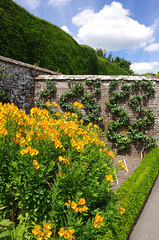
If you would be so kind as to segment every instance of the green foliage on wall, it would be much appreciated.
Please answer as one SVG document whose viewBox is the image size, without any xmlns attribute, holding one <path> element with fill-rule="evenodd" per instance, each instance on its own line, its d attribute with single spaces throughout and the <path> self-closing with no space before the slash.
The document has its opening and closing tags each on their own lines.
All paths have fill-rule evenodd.
<svg viewBox="0 0 159 240">
<path fill-rule="evenodd" d="M 88 88 L 88 91 L 84 91 L 84 87 L 84 83 L 78 82 L 69 83 L 70 85 L 70 90 L 62 94 L 60 98 L 60 105 L 63 109 L 63 110 L 71 112 L 76 113 L 78 114 L 79 118 L 83 120 L 85 124 L 91 123 L 99 123 L 102 118 L 100 118 L 100 106 L 97 102 L 97 98 L 100 96 L 101 88 L 101 83 L 100 79 L 96 79 L 94 80 L 87 80 L 86 79 L 85 84 Z M 80 111 L 80 109 L 72 104 L 79 99 L 82 104 L 83 104 L 84 112 Z"/>
<path fill-rule="evenodd" d="M 124 81 L 121 82 L 120 90 L 115 89 L 118 85 L 117 81 L 112 81 L 109 85 L 111 95 L 108 102 L 106 104 L 107 108 L 109 109 L 113 116 L 113 120 L 109 122 L 108 126 L 107 137 L 114 143 L 115 147 L 119 150 L 124 150 L 128 148 L 131 143 L 136 144 L 140 143 L 140 146 L 142 146 L 142 152 L 147 149 L 150 149 L 156 146 L 156 139 L 152 137 L 147 137 L 146 132 L 147 128 L 152 125 L 154 119 L 154 115 L 151 108 L 145 108 L 145 107 L 150 96 L 153 96 L 154 92 L 155 92 L 153 84 L 151 81 L 135 81 L 131 84 L 129 84 Z M 135 120 L 130 120 L 130 115 L 125 111 L 125 107 L 120 104 L 127 102 L 134 115 Z M 124 132 L 121 131 L 124 129 Z"/>
<path fill-rule="evenodd" d="M 118 67 L 109 65 L 106 61 L 101 64 L 94 49 L 88 46 L 80 45 L 68 34 L 57 26 L 39 18 L 32 15 L 24 9 L 17 4 L 11 0 L 0 0 L 0 33 L 1 31 L 0 40 L 0 55 L 11 58 L 28 63 L 33 64 L 37 64 L 41 67 L 66 74 L 127 74 L 127 72 L 125 72 Z"/>
<path fill-rule="evenodd" d="M 44 89 L 40 91 L 40 95 L 38 99 L 37 100 L 37 106 L 40 108 L 47 108 L 46 104 L 44 104 L 48 101 L 51 101 L 52 99 L 56 94 L 57 90 L 55 82 L 51 81 L 53 80 L 47 79 L 46 81 L 47 85 L 48 86 Z"/>
<path fill-rule="evenodd" d="M 46 100 L 47 97 L 47 100 L 50 100 L 53 95 L 56 94 L 57 88 L 56 89 L 56 84 L 51 80 L 47 79 L 49 80 L 46 80 L 47 86 L 47 88 L 40 91 L 40 98 L 44 100 Z"/>
<path fill-rule="evenodd" d="M 10 102 L 10 98 L 11 98 L 10 94 L 7 94 L 3 89 L 3 85 L 1 90 L 0 88 L 0 102 L 4 103 L 2 104 Z M 3 64 L 0 68 L 0 81 L 4 82 L 2 81 L 8 77 L 8 76 L 5 72 L 6 66 L 4 65 Z"/>
<path fill-rule="evenodd" d="M 0 102 L 4 103 L 2 104 L 10 102 L 10 100 L 11 96 L 4 91 L 0 90 Z"/>
</svg>

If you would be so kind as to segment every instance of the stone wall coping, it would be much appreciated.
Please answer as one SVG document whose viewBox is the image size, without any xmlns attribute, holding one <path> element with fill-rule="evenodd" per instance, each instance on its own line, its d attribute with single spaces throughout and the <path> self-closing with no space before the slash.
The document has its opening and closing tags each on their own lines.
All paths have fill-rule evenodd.
<svg viewBox="0 0 159 240">
<path fill-rule="evenodd" d="M 2 56 L 0 56 L 0 61 L 7 62 L 5 63 L 10 63 L 15 65 L 24 67 L 38 71 L 43 72 L 45 72 L 52 75 L 56 74 L 54 71 L 39 67 L 37 67 L 37 66 L 26 63 L 16 60 Z"/>
<path fill-rule="evenodd" d="M 104 80 L 108 81 L 113 80 L 117 80 L 121 81 L 122 80 L 129 81 L 133 81 L 135 80 L 140 81 L 145 80 L 149 81 L 150 80 L 159 82 L 159 76 L 137 76 L 119 75 L 40 75 L 34 78 L 38 81 L 43 80 L 49 79 L 56 80 L 61 80 L 65 81 L 72 80 L 76 81 L 87 80 L 91 80 L 99 78 L 99 79 L 104 81 Z"/>
</svg>

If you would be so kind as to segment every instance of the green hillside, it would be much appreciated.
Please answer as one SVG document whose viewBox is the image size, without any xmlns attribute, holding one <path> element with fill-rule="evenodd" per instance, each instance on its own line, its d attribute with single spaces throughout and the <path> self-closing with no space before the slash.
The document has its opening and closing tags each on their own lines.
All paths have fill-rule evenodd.
<svg viewBox="0 0 159 240">
<path fill-rule="evenodd" d="M 71 36 L 55 25 L 34 16 L 27 11 L 11 0 L 0 0 L 0 55 L 22 61 L 28 63 L 32 64 L 39 63 L 39 66 L 45 68 L 65 74 L 98 74 L 107 75 L 111 74 L 118 75 L 124 75 L 129 74 L 123 70 L 119 67 L 110 63 L 105 60 L 98 57 L 95 50 L 89 46 L 83 45 L 79 45 Z"/>
</svg>

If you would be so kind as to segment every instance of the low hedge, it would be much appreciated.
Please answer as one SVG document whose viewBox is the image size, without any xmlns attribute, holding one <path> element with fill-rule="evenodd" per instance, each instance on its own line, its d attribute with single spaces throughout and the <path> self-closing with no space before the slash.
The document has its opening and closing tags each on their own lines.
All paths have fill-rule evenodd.
<svg viewBox="0 0 159 240">
<path fill-rule="evenodd" d="M 151 152 L 146 155 L 139 166 L 134 172 L 131 177 L 129 177 L 128 181 L 124 182 L 116 193 L 118 201 L 126 210 L 124 214 L 116 214 L 111 222 L 109 222 L 107 226 L 107 230 L 104 236 L 98 236 L 98 240 L 102 239 L 103 240 L 126 240 L 129 234 L 131 228 L 135 220 L 138 216 L 149 194 L 159 172 L 159 148 L 154 148 Z"/>
</svg>

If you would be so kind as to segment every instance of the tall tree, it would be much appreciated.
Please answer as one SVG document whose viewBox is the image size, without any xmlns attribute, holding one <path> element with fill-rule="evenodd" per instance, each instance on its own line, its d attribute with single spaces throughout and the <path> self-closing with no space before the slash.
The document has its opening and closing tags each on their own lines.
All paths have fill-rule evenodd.
<svg viewBox="0 0 159 240">
<path fill-rule="evenodd" d="M 131 62 L 126 60 L 123 58 L 121 58 L 118 56 L 114 58 L 112 52 L 109 53 L 108 58 L 107 55 L 106 57 L 107 53 L 105 49 L 104 50 L 100 48 L 99 48 L 97 49 L 96 50 L 97 56 L 98 56 L 112 63 L 114 63 L 124 70 L 127 71 L 129 75 L 133 75 L 134 73 L 132 69 L 130 67 L 132 63 Z"/>
<path fill-rule="evenodd" d="M 126 60 L 123 58 L 121 58 L 117 56 L 113 61 L 113 62 L 123 69 L 127 71 L 130 75 L 134 74 L 133 70 L 130 68 L 130 67 L 132 63 L 131 62 Z"/>
</svg>

